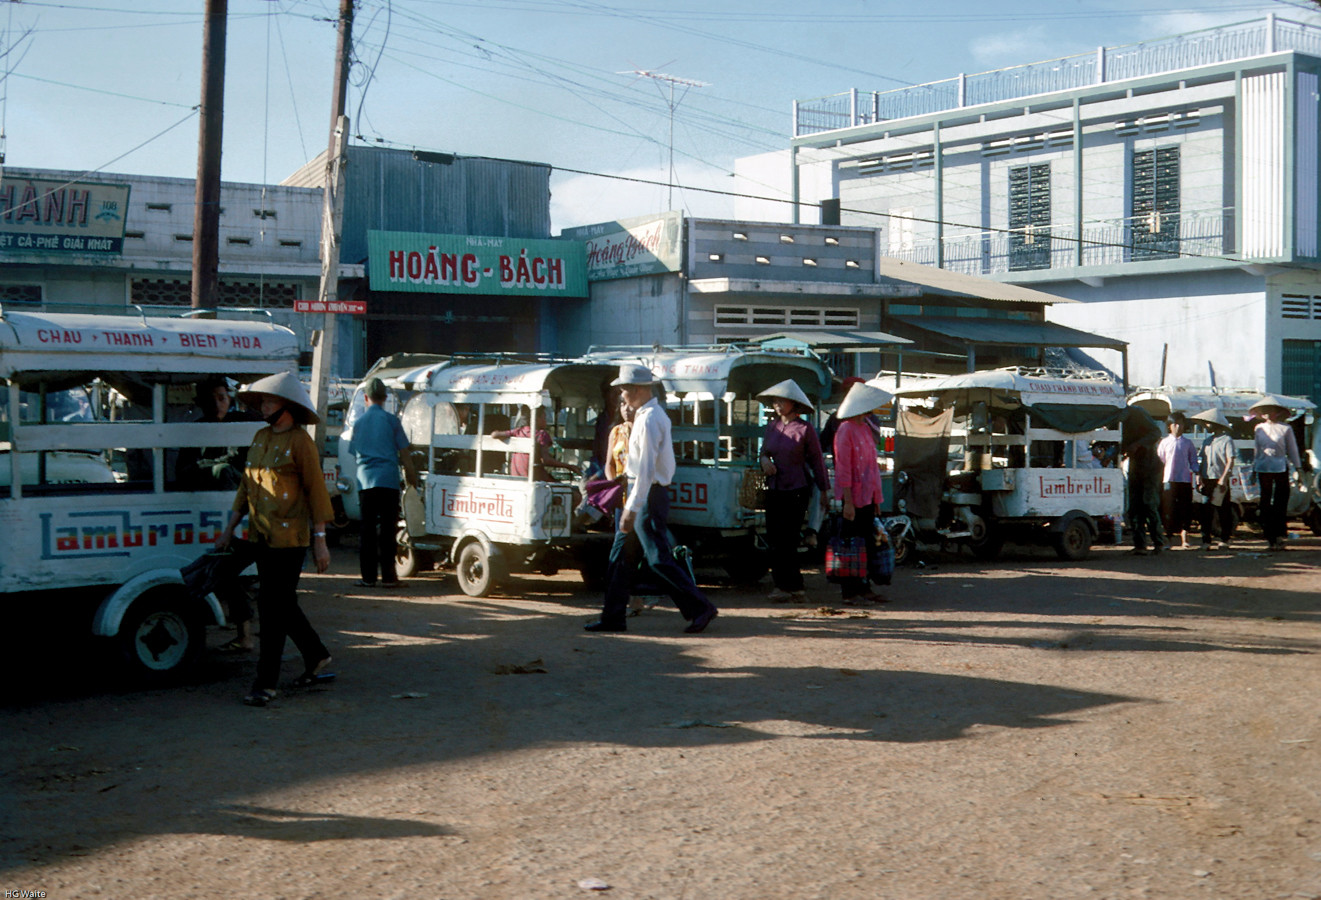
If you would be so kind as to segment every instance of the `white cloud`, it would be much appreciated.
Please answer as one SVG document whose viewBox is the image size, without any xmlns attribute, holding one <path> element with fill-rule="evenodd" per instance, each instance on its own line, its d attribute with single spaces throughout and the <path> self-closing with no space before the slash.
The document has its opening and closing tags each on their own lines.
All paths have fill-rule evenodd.
<svg viewBox="0 0 1321 900">
<path fill-rule="evenodd" d="M 1053 40 L 1048 36 L 1044 26 L 1038 25 L 1012 31 L 983 35 L 971 42 L 969 49 L 973 59 L 981 66 L 993 68 L 1055 58 L 1064 55 L 1057 40 Z"/>
<path fill-rule="evenodd" d="M 551 220 L 552 232 L 557 233 L 564 228 L 647 215 L 665 211 L 669 208 L 670 189 L 666 183 L 668 173 L 665 169 L 643 168 L 609 173 L 638 181 L 573 174 L 552 174 Z M 732 193 L 736 188 L 734 179 L 708 166 L 676 163 L 675 186 L 672 193 L 673 206 L 691 216 L 721 218 L 733 217 L 733 197 L 696 190 L 703 187 Z"/>
</svg>

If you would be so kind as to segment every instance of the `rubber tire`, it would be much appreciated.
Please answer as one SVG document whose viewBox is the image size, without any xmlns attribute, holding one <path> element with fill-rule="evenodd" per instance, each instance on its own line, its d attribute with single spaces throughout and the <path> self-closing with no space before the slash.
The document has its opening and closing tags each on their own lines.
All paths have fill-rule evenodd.
<svg viewBox="0 0 1321 900">
<path fill-rule="evenodd" d="M 914 540 L 910 538 L 896 543 L 892 542 L 895 555 L 894 563 L 896 568 L 910 564 L 916 559 L 916 544 Z"/>
<path fill-rule="evenodd" d="M 609 564 L 609 556 L 607 552 L 602 552 L 580 562 L 579 572 L 585 587 L 593 591 L 603 591 L 607 585 Z"/>
<path fill-rule="evenodd" d="M 984 560 L 992 560 L 999 556 L 1005 542 L 1005 536 L 1002 530 L 993 523 L 986 522 L 986 535 L 981 541 L 975 542 L 969 541 L 968 545 L 976 558 Z"/>
<path fill-rule="evenodd" d="M 205 647 L 205 625 L 196 601 L 179 586 L 178 590 L 159 588 L 145 594 L 133 602 L 123 617 L 116 638 L 120 656 L 134 680 L 150 683 L 161 683 L 173 680 L 189 669 L 201 656 Z"/>
<path fill-rule="evenodd" d="M 455 570 L 455 574 L 459 585 L 464 594 L 473 597 L 485 597 L 501 579 L 498 565 L 492 560 L 483 544 L 479 541 L 472 541 L 464 546 L 460 551 Z"/>
<path fill-rule="evenodd" d="M 1308 511 L 1304 518 L 1305 522 L 1314 536 L 1321 536 L 1321 508 L 1314 504 Z"/>
<path fill-rule="evenodd" d="M 745 553 L 728 556 L 722 561 L 722 568 L 734 584 L 751 586 L 758 583 L 766 574 L 769 570 L 769 563 L 766 554 L 754 546 L 750 546 Z"/>
<path fill-rule="evenodd" d="M 396 556 L 395 560 L 396 576 L 400 578 L 411 578 L 424 571 L 429 571 L 434 568 L 434 555 L 429 551 L 414 549 L 409 540 L 406 526 L 401 522 L 396 537 Z"/>
<path fill-rule="evenodd" d="M 1054 537 L 1053 546 L 1058 556 L 1063 559 L 1071 561 L 1079 561 L 1085 559 L 1089 556 L 1093 538 L 1091 529 L 1085 519 L 1077 518 L 1072 520 Z"/>
</svg>

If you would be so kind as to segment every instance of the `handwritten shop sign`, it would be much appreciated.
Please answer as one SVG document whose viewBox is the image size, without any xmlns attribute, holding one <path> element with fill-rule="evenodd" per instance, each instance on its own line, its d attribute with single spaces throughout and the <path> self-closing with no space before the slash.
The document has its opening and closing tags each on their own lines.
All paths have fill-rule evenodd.
<svg viewBox="0 0 1321 900">
<path fill-rule="evenodd" d="M 67 253 L 122 254 L 130 187 L 122 185 L 26 178 L 6 172 L 0 187 L 0 253 Z"/>
<path fill-rule="evenodd" d="M 560 234 L 564 238 L 582 242 L 585 250 L 588 281 L 595 281 L 680 271 L 681 263 L 681 235 L 682 215 L 678 212 L 671 212 L 656 216 L 640 217 L 566 229 Z"/>
<path fill-rule="evenodd" d="M 588 295 L 582 244 L 574 241 L 370 231 L 368 237 L 370 288 L 375 291 L 582 298 Z"/>
</svg>

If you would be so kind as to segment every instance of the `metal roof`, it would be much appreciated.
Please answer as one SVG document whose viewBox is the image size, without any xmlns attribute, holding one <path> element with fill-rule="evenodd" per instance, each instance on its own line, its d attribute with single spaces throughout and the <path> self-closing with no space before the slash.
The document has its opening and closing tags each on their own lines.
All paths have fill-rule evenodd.
<svg viewBox="0 0 1321 900">
<path fill-rule="evenodd" d="M 947 338 L 966 344 L 989 346 L 1086 347 L 1123 350 L 1127 347 L 1127 342 L 1049 322 L 978 318 L 912 316 L 908 317 L 892 317 L 892 321 L 925 333 Z"/>
<path fill-rule="evenodd" d="M 1041 304 L 1072 303 L 1077 301 L 1014 284 L 1005 283 L 986 278 L 887 257 L 878 257 L 877 262 L 877 275 L 919 285 L 933 291 L 988 300 Z"/>
<path fill-rule="evenodd" d="M 811 331 L 785 331 L 757 337 L 755 342 L 768 347 L 776 341 L 791 341 L 803 344 L 814 349 L 818 348 L 836 352 L 875 352 L 879 349 L 887 347 L 896 348 L 913 344 L 912 340 L 880 331 Z"/>
</svg>

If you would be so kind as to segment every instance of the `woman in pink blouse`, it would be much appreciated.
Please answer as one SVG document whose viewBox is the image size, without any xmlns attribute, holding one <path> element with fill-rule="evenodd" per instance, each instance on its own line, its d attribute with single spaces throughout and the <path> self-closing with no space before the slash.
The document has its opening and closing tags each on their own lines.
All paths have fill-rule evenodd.
<svg viewBox="0 0 1321 900">
<path fill-rule="evenodd" d="M 814 408 L 801 388 L 790 378 L 761 392 L 758 396 L 762 401 L 771 403 L 778 417 L 766 427 L 759 461 L 767 480 L 765 519 L 767 540 L 771 553 L 771 572 L 775 587 L 767 599 L 774 601 L 800 600 L 805 598 L 804 584 L 798 561 L 798 551 L 803 523 L 814 484 L 819 488 L 822 508 L 827 507 L 829 482 L 818 436 L 814 427 L 800 417 Z"/>
<path fill-rule="evenodd" d="M 872 411 L 890 402 L 891 394 L 863 382 L 852 386 L 836 413 L 840 423 L 834 437 L 835 497 L 842 501 L 843 526 L 841 536 L 847 538 L 856 536 L 864 538 L 869 558 L 875 551 L 874 522 L 879 506 L 883 499 L 875 436 L 865 419 Z M 841 583 L 842 598 L 878 602 L 882 599 L 871 592 L 866 578 L 850 578 Z"/>
</svg>

